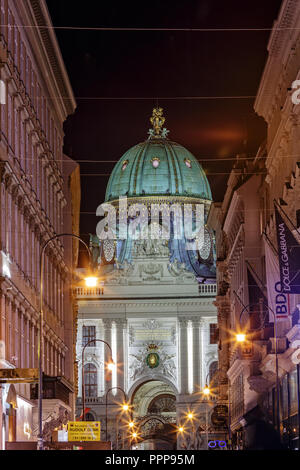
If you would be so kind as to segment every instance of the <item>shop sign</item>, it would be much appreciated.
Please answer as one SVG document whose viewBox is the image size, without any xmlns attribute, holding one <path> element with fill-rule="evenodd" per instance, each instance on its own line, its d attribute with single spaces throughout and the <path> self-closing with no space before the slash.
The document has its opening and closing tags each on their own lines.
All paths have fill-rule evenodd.
<svg viewBox="0 0 300 470">
<path fill-rule="evenodd" d="M 68 442 L 79 441 L 100 441 L 100 421 L 68 421 Z"/>
</svg>

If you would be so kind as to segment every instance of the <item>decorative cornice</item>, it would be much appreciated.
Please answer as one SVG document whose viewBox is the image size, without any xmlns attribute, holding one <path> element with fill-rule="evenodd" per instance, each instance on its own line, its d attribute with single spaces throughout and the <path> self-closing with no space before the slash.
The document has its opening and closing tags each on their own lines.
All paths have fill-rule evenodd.
<svg viewBox="0 0 300 470">
<path fill-rule="evenodd" d="M 30 3 L 36 24 L 41 27 L 38 31 L 38 33 L 43 43 L 51 69 L 53 72 L 60 92 L 60 96 L 70 98 L 66 100 L 61 100 L 62 106 L 65 106 L 67 115 L 72 114 L 76 107 L 76 103 L 68 76 L 64 64 L 58 44 L 55 34 L 52 28 L 52 23 L 44 0 L 30 0 Z M 46 25 L 51 28 L 46 27 L 42 27 Z"/>
</svg>

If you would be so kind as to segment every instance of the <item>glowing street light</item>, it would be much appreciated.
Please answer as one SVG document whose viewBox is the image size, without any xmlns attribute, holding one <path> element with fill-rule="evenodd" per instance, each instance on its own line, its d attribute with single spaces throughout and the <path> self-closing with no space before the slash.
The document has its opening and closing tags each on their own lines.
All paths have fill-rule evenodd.
<svg viewBox="0 0 300 470">
<path fill-rule="evenodd" d="M 112 361 L 110 361 L 107 365 L 107 369 L 111 371 L 113 371 L 115 367 L 115 363 Z"/>
<path fill-rule="evenodd" d="M 87 277 L 86 276 L 85 281 L 86 287 L 96 287 L 97 285 L 97 281 L 98 281 L 97 277 L 91 276 Z"/>
<path fill-rule="evenodd" d="M 128 423 L 128 426 L 131 428 L 135 427 L 134 426 L 134 421 L 133 423 L 132 421 Z"/>
<path fill-rule="evenodd" d="M 182 426 L 181 426 L 178 428 L 178 432 L 181 433 L 185 432 L 184 431 L 184 427 Z"/>
<path fill-rule="evenodd" d="M 206 385 L 208 384 L 206 384 L 203 390 L 203 394 L 207 396 L 210 394 L 210 388 Z"/>
<path fill-rule="evenodd" d="M 241 343 L 246 341 L 246 335 L 243 333 L 239 333 L 237 334 L 236 335 L 236 341 Z"/>
<path fill-rule="evenodd" d="M 126 403 L 127 401 L 127 396 L 123 388 L 116 386 L 108 389 L 105 396 L 105 436 L 106 442 L 108 439 L 108 397 L 109 393 L 113 390 L 118 390 L 122 392 L 124 397 L 124 400 L 122 404 L 120 403 L 120 410 L 124 411 L 128 411 L 129 407 L 130 406 Z M 109 363 L 108 363 L 106 367 L 110 370 L 112 371 L 115 365 L 116 365 L 112 359 L 112 357 Z"/>
</svg>

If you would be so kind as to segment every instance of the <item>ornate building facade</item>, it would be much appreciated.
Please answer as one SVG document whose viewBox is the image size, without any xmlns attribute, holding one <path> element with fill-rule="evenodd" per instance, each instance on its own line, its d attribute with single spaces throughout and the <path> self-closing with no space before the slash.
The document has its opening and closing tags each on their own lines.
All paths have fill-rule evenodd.
<svg viewBox="0 0 300 470">
<path fill-rule="evenodd" d="M 79 366 L 78 416 L 82 414 L 82 366 L 84 371 L 85 406 L 88 410 L 85 419 L 101 420 L 102 439 L 112 440 L 114 448 L 124 448 L 136 444 L 139 449 L 162 448 L 207 448 L 207 438 L 212 432 L 211 416 L 216 402 L 204 401 L 202 389 L 218 367 L 217 363 L 215 289 L 214 243 L 211 232 L 205 227 L 203 247 L 186 250 L 186 236 L 174 237 L 175 219 L 170 217 L 170 238 L 161 238 L 164 221 L 163 214 L 170 213 L 170 206 L 175 203 L 181 211 L 186 203 L 193 207 L 202 205 L 205 221 L 211 202 L 211 193 L 205 174 L 194 156 L 183 147 L 167 138 L 168 131 L 162 127 L 164 119 L 160 108 L 154 110 L 148 139 L 127 151 L 114 168 L 107 186 L 105 202 L 116 208 L 118 224 L 123 216 L 123 208 L 119 206 L 119 198 L 127 197 L 127 214 L 133 218 L 137 203 L 148 218 L 152 213 L 149 229 L 156 224 L 157 236 L 143 238 L 128 236 L 121 239 L 100 241 L 96 236 L 90 237 L 95 264 L 99 269 L 98 285 L 94 288 L 87 288 L 80 284 L 76 290 L 78 305 L 78 321 L 77 358 Z M 100 341 L 84 346 L 92 339 L 105 340 L 110 344 L 117 368 L 109 378 L 104 368 L 110 350 Z M 130 442 L 129 419 L 134 421 L 138 436 L 137 442 Z M 132 417 L 120 412 L 120 404 L 124 401 L 130 403 Z M 176 440 L 177 427 L 184 424 L 185 433 Z M 195 421 L 187 424 L 186 416 L 189 410 L 194 413 Z M 109 412 L 106 418 L 106 400 Z"/>
<path fill-rule="evenodd" d="M 36 0 L 21 2 L 14 0 L 0 0 L 0 72 L 1 86 L 0 125 L 0 202 L 1 206 L 0 225 L 0 335 L 1 345 L 0 368 L 38 368 L 38 342 L 40 279 L 40 254 L 42 246 L 50 237 L 63 232 L 78 233 L 79 225 L 80 180 L 78 166 L 63 154 L 63 122 L 75 109 L 75 101 L 55 36 L 45 2 Z M 49 432 L 51 420 L 62 415 L 72 417 L 74 410 L 73 386 L 74 378 L 74 343 L 72 298 L 70 290 L 71 268 L 76 266 L 77 250 L 76 243 L 59 238 L 49 245 L 45 255 L 44 284 L 44 342 L 43 369 L 48 381 L 44 384 L 43 419 Z M 1 445 L 3 449 L 6 441 L 20 441 L 35 440 L 37 433 L 37 411 L 36 390 L 29 384 L 2 384 L 0 406 Z M 62 377 L 58 385 L 59 393 L 50 393 L 48 384 L 58 376 Z"/>
<path fill-rule="evenodd" d="M 292 232 L 297 239 L 300 223 L 300 200 L 299 125 L 300 107 L 292 99 L 295 81 L 299 79 L 300 49 L 300 6 L 298 1 L 287 0 L 283 3 L 268 44 L 268 58 L 253 109 L 267 122 L 267 140 L 260 148 L 254 160 L 247 159 L 247 155 L 239 155 L 229 178 L 227 189 L 223 202 L 214 204 L 210 213 L 208 223 L 215 231 L 217 252 L 217 277 L 218 291 L 216 301 L 220 334 L 219 349 L 219 364 L 228 377 L 228 385 L 224 381 L 223 394 L 229 400 L 231 408 L 231 424 L 235 449 L 247 446 L 248 435 L 243 426 L 252 419 L 250 415 L 258 417 L 259 409 L 264 411 L 264 419 L 280 427 L 282 442 L 291 449 L 299 448 L 299 347 L 300 341 L 299 294 L 282 295 L 281 291 L 277 291 L 275 308 L 272 304 L 273 295 L 271 282 L 278 267 L 278 253 L 274 201 L 284 210 L 286 220 L 290 219 Z M 234 334 L 240 330 L 251 330 L 251 341 L 245 346 L 237 346 Z M 274 313 L 279 314 L 274 328 Z M 279 361 L 276 369 L 276 356 Z M 272 265 L 270 259 L 276 260 Z"/>
</svg>

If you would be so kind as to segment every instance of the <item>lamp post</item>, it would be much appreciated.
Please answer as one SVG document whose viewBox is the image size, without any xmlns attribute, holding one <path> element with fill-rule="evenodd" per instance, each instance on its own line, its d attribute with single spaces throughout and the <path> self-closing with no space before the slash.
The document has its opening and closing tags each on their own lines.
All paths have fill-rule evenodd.
<svg viewBox="0 0 300 470">
<path fill-rule="evenodd" d="M 37 441 L 37 450 L 43 450 L 42 422 L 42 409 L 43 387 L 43 366 L 42 362 L 43 350 L 43 321 L 44 323 L 43 314 L 43 289 L 44 261 L 44 257 L 45 251 L 49 243 L 58 238 L 66 236 L 76 238 L 84 245 L 87 250 L 89 254 L 90 264 L 92 259 L 90 250 L 86 243 L 78 236 L 74 234 L 66 233 L 57 234 L 48 239 L 44 244 L 41 249 L 40 256 L 40 304 L 39 325 L 38 348 L 38 367 L 39 371 L 38 392 L 38 429 L 39 429 Z"/>
<path fill-rule="evenodd" d="M 268 305 L 261 301 L 261 305 L 265 306 L 268 310 L 272 312 L 274 319 L 274 333 L 275 343 L 274 347 L 275 357 L 276 384 L 276 427 L 279 434 L 281 440 L 280 431 L 280 424 L 279 405 L 280 401 L 279 400 L 279 382 L 278 363 L 277 340 L 277 320 L 276 315 L 272 309 Z M 241 343 L 246 342 L 246 337 L 245 333 L 239 332 L 236 336 L 236 340 Z M 246 310 L 253 304 L 249 304 L 243 308 L 240 315 L 239 320 L 239 326 L 240 324 L 241 318 L 245 310 Z M 262 323 L 259 327 L 249 331 L 256 331 L 262 329 Z M 248 311 L 248 312 L 250 316 L 250 312 Z M 265 318 L 264 316 L 263 322 Z"/>
<path fill-rule="evenodd" d="M 205 383 L 205 387 L 203 391 L 204 396 L 205 395 L 207 401 L 208 403 L 210 393 L 210 389 L 209 388 L 207 385 L 207 378 L 209 374 L 209 372 L 206 377 Z M 208 404 L 207 402 L 206 411 L 206 446 L 208 449 Z"/>
<path fill-rule="evenodd" d="M 230 404 L 231 406 L 229 391 L 229 386 L 228 388 L 228 400 L 225 401 L 228 403 L 228 421 L 227 423 L 228 433 L 229 449 L 231 449 L 231 413 Z M 202 393 L 206 396 L 208 401 L 208 399 L 211 392 L 211 391 L 207 383 L 209 372 L 206 374 L 205 386 Z M 220 372 L 224 374 L 226 373 L 221 369 L 217 369 L 214 373 L 218 373 Z M 208 420 L 207 411 L 206 414 L 206 425 L 208 428 Z M 207 446 L 208 444 L 208 433 L 206 434 L 207 438 Z"/>
<path fill-rule="evenodd" d="M 101 342 L 105 344 L 109 349 L 110 353 L 110 358 L 107 366 L 110 371 L 114 366 L 115 365 L 112 359 L 112 351 L 111 347 L 106 341 L 99 339 L 90 339 L 84 346 L 82 350 L 82 365 L 81 363 L 82 369 L 82 421 L 84 421 L 85 409 L 85 393 L 84 372 L 84 356 L 85 348 L 91 343 L 97 342 Z"/>
<path fill-rule="evenodd" d="M 108 389 L 106 393 L 105 404 L 106 409 L 105 416 L 105 421 L 106 439 L 107 442 L 107 435 L 108 437 L 107 429 L 108 431 L 107 426 L 108 421 L 107 418 L 107 401 L 108 393 L 114 389 L 118 389 L 119 390 L 123 393 L 125 401 L 124 405 L 123 406 L 123 410 L 126 411 L 130 408 L 129 407 L 127 403 L 127 397 L 125 391 L 120 387 L 119 387 L 115 386 L 117 387 L 112 387 Z"/>
<path fill-rule="evenodd" d="M 194 422 L 195 416 L 193 412 L 191 411 L 189 411 L 186 415 L 186 421 L 187 419 L 190 423 L 191 422 L 192 431 L 193 441 L 192 440 L 194 449 L 196 446 L 196 435 Z"/>
</svg>

